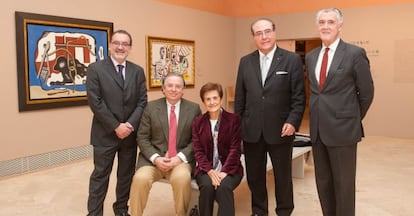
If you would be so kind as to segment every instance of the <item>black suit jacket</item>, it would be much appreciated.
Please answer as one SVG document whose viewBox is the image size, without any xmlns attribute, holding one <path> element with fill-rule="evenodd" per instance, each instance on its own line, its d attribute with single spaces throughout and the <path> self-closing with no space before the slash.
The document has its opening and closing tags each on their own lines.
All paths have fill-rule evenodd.
<svg viewBox="0 0 414 216">
<path fill-rule="evenodd" d="M 301 122 L 306 102 L 304 82 L 304 73 L 301 58 L 296 54 L 278 47 L 275 52 L 265 83 L 263 88 L 262 83 L 259 55 L 257 50 L 241 58 L 238 71 L 235 94 L 235 112 L 239 114 L 242 118 L 242 136 L 244 141 L 251 142 L 257 142 L 262 132 L 266 142 L 272 144 L 282 143 L 284 139 L 292 140 L 292 137 L 281 138 L 281 129 L 284 123 L 291 123 L 298 131 Z"/>
<path fill-rule="evenodd" d="M 371 75 L 369 62 L 364 49 L 344 42 L 340 40 L 334 55 L 323 89 L 321 91 L 315 75 L 315 69 L 320 51 L 322 47 L 317 48 L 311 51 L 306 57 L 306 62 L 309 80 L 310 92 L 310 101 L 309 105 L 310 111 L 310 133 L 312 142 L 315 143 L 318 134 L 326 146 L 337 146 L 352 145 L 360 141 L 363 135 L 362 120 L 366 114 L 373 100 L 374 92 L 374 87 Z"/>
<path fill-rule="evenodd" d="M 93 63 L 88 67 L 87 88 L 88 103 L 94 115 L 93 117 L 91 133 L 91 144 L 96 145 L 110 146 L 120 141 L 114 131 L 118 127 L 120 123 L 128 122 L 134 127 L 135 131 L 128 137 L 123 140 L 129 145 L 136 145 L 136 133 L 143 110 L 147 103 L 147 95 L 144 71 L 141 67 L 127 60 L 125 70 L 125 81 L 123 86 L 111 59 L 109 58 Z"/>
</svg>

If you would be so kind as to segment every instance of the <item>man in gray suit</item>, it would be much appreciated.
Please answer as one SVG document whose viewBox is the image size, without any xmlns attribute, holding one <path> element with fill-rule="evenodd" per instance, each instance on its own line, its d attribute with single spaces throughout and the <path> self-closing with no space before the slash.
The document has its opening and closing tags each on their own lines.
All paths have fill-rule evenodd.
<svg viewBox="0 0 414 216">
<path fill-rule="evenodd" d="M 309 80 L 310 90 L 310 132 L 313 148 L 316 182 L 323 215 L 328 216 L 355 216 L 355 187 L 357 144 L 363 136 L 362 120 L 366 114 L 372 102 L 374 93 L 373 81 L 371 75 L 369 62 L 364 49 L 344 42 L 339 38 L 343 22 L 342 12 L 335 8 L 329 8 L 318 11 L 316 22 L 322 42 L 322 46 L 311 51 L 306 57 L 306 62 Z"/>
<path fill-rule="evenodd" d="M 266 186 L 266 170 L 267 154 L 269 154 L 272 162 L 275 184 L 275 192 L 277 205 L 276 210 L 277 215 L 290 215 L 294 208 L 291 166 L 293 143 L 295 132 L 299 130 L 305 106 L 304 75 L 302 61 L 298 55 L 276 46 L 276 38 L 275 25 L 270 19 L 262 18 L 253 22 L 251 26 L 252 37 L 258 49 L 251 53 L 241 58 L 238 71 L 235 94 L 235 112 L 242 117 L 242 134 L 248 183 L 251 193 L 252 203 L 252 215 L 268 215 L 268 198 Z"/>
<path fill-rule="evenodd" d="M 138 169 L 133 178 L 130 197 L 131 213 L 132 216 L 138 216 L 142 215 L 148 199 L 149 193 L 153 183 L 163 178 L 168 179 L 172 186 L 176 213 L 175 215 L 182 216 L 186 215 L 189 207 L 191 188 L 191 174 L 194 163 L 194 159 L 192 141 L 192 124 L 194 117 L 200 115 L 201 111 L 199 105 L 182 98 L 184 92 L 185 82 L 181 75 L 172 72 L 167 74 L 162 83 L 162 90 L 165 97 L 149 102 L 144 111 L 138 133 L 137 139 L 140 150 L 137 163 Z M 175 134 L 172 132 L 175 124 Z"/>
<path fill-rule="evenodd" d="M 147 103 L 147 96 L 145 76 L 143 69 L 139 66 L 131 62 L 126 60 L 132 45 L 132 39 L 130 34 L 124 30 L 118 30 L 113 33 L 109 47 L 111 53 L 110 58 L 105 59 L 89 65 L 88 70 L 87 87 L 88 103 L 93 113 L 93 117 L 91 133 L 91 144 L 93 145 L 94 157 L 94 169 L 90 179 L 88 203 L 88 215 L 99 216 L 103 216 L 103 204 L 107 191 L 114 158 L 116 153 L 118 158 L 117 183 L 116 190 L 116 200 L 113 205 L 113 209 L 116 215 L 128 215 L 128 203 L 131 181 L 134 173 L 137 153 L 136 134 L 141 116 Z"/>
</svg>

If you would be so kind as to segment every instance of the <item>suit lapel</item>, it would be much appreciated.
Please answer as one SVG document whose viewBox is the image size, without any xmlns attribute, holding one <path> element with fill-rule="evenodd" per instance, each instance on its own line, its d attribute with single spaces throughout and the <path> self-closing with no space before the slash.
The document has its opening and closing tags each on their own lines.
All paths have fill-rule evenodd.
<svg viewBox="0 0 414 216">
<path fill-rule="evenodd" d="M 110 57 L 109 56 L 106 60 L 107 66 L 108 68 L 112 68 L 108 70 L 110 74 L 111 77 L 113 78 L 120 88 L 123 88 L 122 81 L 121 82 L 120 78 L 117 73 L 117 70 L 114 65 Z"/>
<path fill-rule="evenodd" d="M 188 119 L 188 115 L 185 114 L 188 113 L 189 113 L 188 107 L 185 100 L 183 99 L 181 99 L 180 109 L 179 114 L 178 125 L 177 132 L 177 136 L 176 141 L 177 139 L 177 146 L 180 142 L 179 141 L 181 140 L 181 136 L 183 132 L 185 123 Z"/>
<path fill-rule="evenodd" d="M 127 60 L 125 70 L 125 75 L 124 86 L 123 86 L 125 90 L 128 86 L 130 82 L 131 84 L 131 80 L 132 78 L 133 72 L 131 68 L 130 64 Z"/>
<path fill-rule="evenodd" d="M 208 139 L 208 143 L 213 143 L 213 139 L 212 135 L 210 131 L 211 131 L 210 118 L 208 112 L 206 112 L 203 116 L 201 120 L 200 119 L 201 124 L 200 127 L 200 131 L 209 131 L 209 133 L 205 133 L 202 135 L 200 136 L 205 137 Z M 208 153 L 209 154 L 213 152 L 212 147 L 212 145 L 207 145 Z M 219 135 L 220 137 L 220 132 Z"/>
<path fill-rule="evenodd" d="M 165 140 L 168 140 L 169 132 L 169 125 L 167 109 L 166 100 L 164 97 L 164 100 L 160 100 L 160 102 L 157 107 L 158 111 L 158 119 L 159 123 L 161 126 L 163 130 L 163 135 L 164 133 Z"/>
<path fill-rule="evenodd" d="M 309 71 L 308 72 L 308 77 L 309 81 L 314 85 L 312 86 L 319 86 L 319 84 L 316 78 L 315 70 L 316 66 L 320 51 L 322 47 L 319 47 L 309 58 L 309 66 L 307 67 Z"/>
<path fill-rule="evenodd" d="M 329 85 L 329 83 L 335 76 L 339 66 L 345 56 L 345 44 L 344 44 L 341 39 L 340 41 L 335 52 L 331 65 L 328 72 L 327 78 L 325 84 L 325 86 Z"/>
<path fill-rule="evenodd" d="M 219 128 L 218 139 L 218 143 L 220 143 L 223 138 L 221 138 L 229 135 L 227 134 L 225 133 L 231 131 L 227 128 L 230 126 L 229 123 L 228 115 L 225 110 L 224 112 L 223 110 L 221 117 Z"/>
<path fill-rule="evenodd" d="M 257 79 L 257 82 L 260 83 L 260 86 L 263 86 L 261 85 L 262 81 L 261 74 L 260 57 L 259 52 L 257 49 L 252 55 L 252 67 L 257 69 L 254 71 Z"/>
<path fill-rule="evenodd" d="M 274 72 L 277 67 L 279 64 L 282 59 L 283 61 L 283 54 L 280 49 L 281 48 L 277 48 L 274 54 L 269 70 L 266 77 L 266 81 L 268 80 Z M 266 83 L 265 81 L 265 85 Z"/>
</svg>

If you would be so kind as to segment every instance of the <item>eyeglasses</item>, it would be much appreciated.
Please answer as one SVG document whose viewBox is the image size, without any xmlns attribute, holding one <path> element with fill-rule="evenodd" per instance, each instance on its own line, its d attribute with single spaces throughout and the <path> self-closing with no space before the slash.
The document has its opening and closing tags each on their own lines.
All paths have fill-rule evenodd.
<svg viewBox="0 0 414 216">
<path fill-rule="evenodd" d="M 253 36 L 254 35 L 256 37 L 262 37 L 266 36 L 266 37 L 270 35 L 274 30 L 272 29 L 265 29 L 264 31 L 260 31 L 254 32 Z"/>
<path fill-rule="evenodd" d="M 110 43 L 116 46 L 128 47 L 131 45 L 127 42 L 113 41 Z"/>
</svg>

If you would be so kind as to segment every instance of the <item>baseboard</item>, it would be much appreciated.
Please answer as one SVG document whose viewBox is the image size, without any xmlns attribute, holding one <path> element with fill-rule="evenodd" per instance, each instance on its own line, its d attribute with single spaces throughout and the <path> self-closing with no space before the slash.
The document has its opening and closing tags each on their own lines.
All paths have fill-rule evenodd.
<svg viewBox="0 0 414 216">
<path fill-rule="evenodd" d="M 63 164 L 92 157 L 93 153 L 92 144 L 83 146 L 51 152 L 19 158 L 6 161 L 0 161 L 0 177 L 15 175 L 42 169 L 52 167 Z"/>
</svg>

